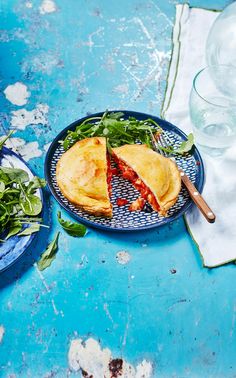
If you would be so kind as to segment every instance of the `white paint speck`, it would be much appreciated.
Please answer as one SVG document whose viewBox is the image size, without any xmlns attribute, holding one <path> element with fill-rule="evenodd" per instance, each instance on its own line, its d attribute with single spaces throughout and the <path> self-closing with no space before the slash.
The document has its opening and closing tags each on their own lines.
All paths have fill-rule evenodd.
<svg viewBox="0 0 236 378">
<path fill-rule="evenodd" d="M 114 88 L 114 92 L 116 92 L 124 95 L 124 96 L 128 94 L 129 90 L 129 85 L 124 83 L 125 84 L 120 84 L 115 87 Z"/>
<path fill-rule="evenodd" d="M 24 130 L 28 125 L 35 125 L 40 124 L 45 125 L 47 124 L 47 120 L 46 115 L 48 113 L 49 107 L 47 104 L 38 104 L 34 110 L 28 111 L 25 108 L 14 111 L 11 112 L 12 116 L 11 121 L 11 125 L 16 128 L 20 130 Z"/>
<path fill-rule="evenodd" d="M 5 331 L 4 327 L 1 325 L 0 328 L 0 344 L 2 342 Z"/>
<path fill-rule="evenodd" d="M 43 14 L 51 13 L 55 12 L 57 9 L 55 2 L 52 0 L 43 0 L 39 8 L 39 10 L 40 14 L 45 15 Z"/>
<path fill-rule="evenodd" d="M 111 352 L 109 348 L 102 349 L 99 343 L 93 338 L 90 338 L 85 341 L 78 339 L 72 340 L 68 354 L 68 360 L 70 368 L 75 371 L 83 370 L 85 372 L 90 376 L 92 376 L 95 378 L 111 378 L 113 375 L 109 368 L 109 363 L 112 361 L 113 357 Z M 138 364 L 136 368 L 124 360 L 123 361 L 122 370 L 119 375 L 120 378 L 150 378 L 152 373 L 152 366 L 150 362 L 145 360 Z"/>
<path fill-rule="evenodd" d="M 34 5 L 30 2 L 28 0 L 25 4 L 26 7 L 28 8 L 32 8 L 33 6 Z"/>
<path fill-rule="evenodd" d="M 111 358 L 111 353 L 109 349 L 104 349 L 102 350 L 99 344 L 96 340 L 90 338 L 83 343 L 82 339 L 78 339 L 72 340 L 69 351 L 68 356 L 69 364 L 70 368 L 74 370 L 74 371 L 78 371 L 82 369 L 90 375 L 94 377 L 108 377 L 109 370 L 108 369 L 109 362 Z"/>
<path fill-rule="evenodd" d="M 116 255 L 117 262 L 122 265 L 124 265 L 128 263 L 131 259 L 131 258 L 130 254 L 126 251 L 119 251 Z"/>
<path fill-rule="evenodd" d="M 5 88 L 4 92 L 5 96 L 11 103 L 15 105 L 22 106 L 26 104 L 30 96 L 30 92 L 28 91 L 27 86 L 20 82 L 16 82 L 15 84 L 10 85 Z"/>
<path fill-rule="evenodd" d="M 55 303 L 53 299 L 51 299 L 51 301 L 53 309 L 55 315 L 58 315 L 59 313 L 59 312 L 56 307 Z"/>
</svg>

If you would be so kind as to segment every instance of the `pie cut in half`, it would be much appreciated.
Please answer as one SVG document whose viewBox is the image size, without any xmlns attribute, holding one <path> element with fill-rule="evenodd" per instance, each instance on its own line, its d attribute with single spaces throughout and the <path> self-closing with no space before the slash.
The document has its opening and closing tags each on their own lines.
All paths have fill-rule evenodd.
<svg viewBox="0 0 236 378">
<path fill-rule="evenodd" d="M 145 145 L 133 144 L 135 145 L 125 145 L 112 149 L 114 158 L 124 178 L 129 180 L 140 193 L 143 200 L 148 201 L 152 208 L 161 215 L 166 216 L 168 209 L 176 203 L 181 187 L 181 181 L 180 174 L 176 165 L 171 159 L 162 156 Z"/>
<path fill-rule="evenodd" d="M 112 207 L 110 202 L 109 193 L 111 191 L 110 184 L 111 177 L 110 170 L 109 159 L 107 159 L 106 140 L 104 137 L 94 137 L 79 141 L 63 154 L 57 164 L 56 171 L 56 177 L 57 183 L 61 191 L 66 198 L 75 205 L 87 212 L 97 216 L 101 216 L 112 217 Z"/>
</svg>

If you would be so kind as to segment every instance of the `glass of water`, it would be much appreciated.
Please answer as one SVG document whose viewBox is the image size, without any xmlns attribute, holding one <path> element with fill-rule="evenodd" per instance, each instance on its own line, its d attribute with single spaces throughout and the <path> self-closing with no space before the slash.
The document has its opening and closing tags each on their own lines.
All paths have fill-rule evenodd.
<svg viewBox="0 0 236 378">
<path fill-rule="evenodd" d="M 194 79 L 190 97 L 190 115 L 193 125 L 193 130 L 196 142 L 205 152 L 214 156 L 223 154 L 225 150 L 232 146 L 236 141 L 236 85 L 234 88 L 234 93 L 232 93 L 232 83 L 235 82 L 236 74 L 236 67 L 223 65 L 211 66 L 205 68 L 198 72 Z M 231 90 L 229 91 L 229 86 Z"/>
</svg>

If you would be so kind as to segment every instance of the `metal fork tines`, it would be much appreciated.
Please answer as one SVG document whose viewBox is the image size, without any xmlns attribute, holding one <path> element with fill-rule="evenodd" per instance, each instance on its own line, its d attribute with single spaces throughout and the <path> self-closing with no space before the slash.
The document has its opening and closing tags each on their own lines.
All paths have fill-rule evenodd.
<svg viewBox="0 0 236 378">
<path fill-rule="evenodd" d="M 189 194 L 193 201 L 202 213 L 207 220 L 208 222 L 213 223 L 215 222 L 215 216 L 213 212 L 207 204 L 203 198 L 189 178 L 185 173 L 180 167 L 178 167 L 180 174 L 181 179 L 189 193 Z M 167 152 L 166 149 L 168 146 L 166 139 L 167 138 L 169 139 L 167 135 L 165 135 L 163 131 L 162 133 L 158 134 L 158 136 L 153 136 L 152 134 L 152 142 L 154 150 L 162 155 L 166 157 L 168 157 L 176 163 L 176 159 L 174 158 L 172 154 Z"/>
</svg>

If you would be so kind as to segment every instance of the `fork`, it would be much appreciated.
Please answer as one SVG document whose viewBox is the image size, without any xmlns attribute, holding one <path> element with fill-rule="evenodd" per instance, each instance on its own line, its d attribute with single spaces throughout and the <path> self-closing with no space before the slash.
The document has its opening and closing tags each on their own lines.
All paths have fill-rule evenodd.
<svg viewBox="0 0 236 378">
<path fill-rule="evenodd" d="M 179 170 L 181 179 L 189 193 L 189 194 L 193 201 L 199 209 L 209 223 L 214 223 L 216 218 L 214 213 L 213 212 L 207 204 L 197 189 L 193 184 L 189 178 L 182 169 L 178 167 L 178 165 L 177 164 L 178 170 Z M 161 134 L 158 135 L 158 139 L 152 135 L 152 142 L 154 150 L 159 153 L 165 157 L 168 157 L 176 163 L 176 159 L 172 156 L 163 150 L 162 148 L 166 148 L 168 146 L 164 136 Z"/>
</svg>

